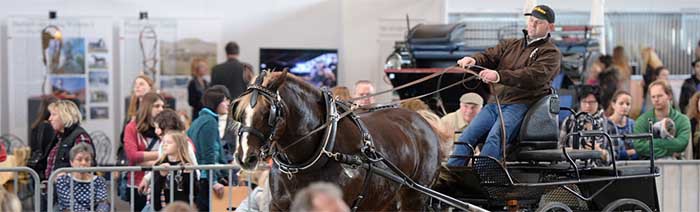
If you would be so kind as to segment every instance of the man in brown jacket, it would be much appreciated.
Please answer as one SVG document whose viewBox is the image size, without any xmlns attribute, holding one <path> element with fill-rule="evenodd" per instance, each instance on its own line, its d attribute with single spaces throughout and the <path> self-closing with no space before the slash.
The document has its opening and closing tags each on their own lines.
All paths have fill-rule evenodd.
<svg viewBox="0 0 700 212">
<path fill-rule="evenodd" d="M 558 49 L 550 39 L 549 33 L 554 30 L 555 15 L 553 10 L 545 5 L 540 5 L 533 8 L 532 12 L 524 15 L 529 16 L 527 23 L 527 28 L 524 32 L 524 38 L 507 40 L 502 41 L 495 47 L 488 49 L 484 52 L 462 58 L 458 62 L 459 66 L 478 65 L 486 68 L 478 73 L 483 82 L 492 84 L 496 95 L 500 98 L 503 117 L 499 117 L 497 106 L 493 97 L 489 101 L 463 132 L 458 141 L 468 143 L 472 146 L 456 145 L 453 156 L 466 156 L 471 155 L 472 147 L 485 140 L 480 156 L 492 156 L 497 159 L 502 157 L 501 142 L 501 131 L 500 118 L 504 118 L 507 143 L 512 141 L 519 130 L 522 120 L 530 105 L 550 92 L 551 82 L 560 69 L 561 54 Z M 465 165 L 465 158 L 454 157 L 448 161 L 448 166 L 458 166 Z"/>
</svg>

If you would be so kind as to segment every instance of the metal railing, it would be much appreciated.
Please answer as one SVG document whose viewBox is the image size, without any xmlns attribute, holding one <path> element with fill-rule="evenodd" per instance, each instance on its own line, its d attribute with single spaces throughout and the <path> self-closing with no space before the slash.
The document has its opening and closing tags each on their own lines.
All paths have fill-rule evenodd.
<svg viewBox="0 0 700 212">
<path fill-rule="evenodd" d="M 134 184 L 134 173 L 139 172 L 152 171 L 152 176 L 150 180 L 150 193 L 155 192 L 155 181 L 154 176 L 160 171 L 168 171 L 168 175 L 173 175 L 175 171 L 191 171 L 189 177 L 189 195 L 188 199 L 190 205 L 194 205 L 195 201 L 195 194 L 199 192 L 194 189 L 194 183 L 198 183 L 197 177 L 194 171 L 208 171 L 208 176 L 212 176 L 212 172 L 222 170 L 227 170 L 229 174 L 228 179 L 229 185 L 233 184 L 234 169 L 239 169 L 240 167 L 236 165 L 201 165 L 197 166 L 171 166 L 167 167 L 159 166 L 150 166 L 146 167 L 136 166 L 116 166 L 100 167 L 78 168 L 62 168 L 53 172 L 49 178 L 49 182 L 55 182 L 48 184 L 47 202 L 52 203 L 56 200 L 55 193 L 56 192 L 55 183 L 60 175 L 71 173 L 88 173 L 102 172 L 107 173 L 120 172 L 127 172 L 131 173 L 128 187 L 130 199 L 129 210 L 134 211 L 134 204 L 135 190 L 139 185 Z M 115 185 L 114 181 L 109 183 L 109 205 L 110 211 L 115 211 Z M 214 178 L 208 177 L 209 186 L 208 190 L 209 194 L 208 206 L 213 206 L 213 188 Z M 169 193 L 170 201 L 174 202 L 175 189 L 174 184 L 174 177 L 169 177 L 168 182 L 170 192 Z M 74 188 L 71 182 L 71 191 L 70 208 L 73 209 L 75 205 L 73 192 Z M 233 199 L 229 197 L 228 202 L 227 211 L 234 211 Z M 91 195 L 91 203 L 90 207 L 94 210 L 95 199 L 95 195 Z M 229 196 L 233 196 L 233 186 L 229 186 L 228 192 Z M 151 208 L 155 208 L 155 202 L 152 197 L 149 203 Z M 91 194 L 94 194 L 95 187 L 91 184 Z M 48 211 L 54 211 L 51 203 L 48 208 Z"/>
<path fill-rule="evenodd" d="M 31 181 L 33 184 L 33 199 L 34 211 L 40 211 L 40 201 L 41 203 L 40 194 L 40 180 L 39 176 L 33 169 L 26 167 L 9 167 L 5 168 L 0 168 L 0 172 L 11 172 L 15 173 L 13 177 L 13 186 L 15 193 L 19 190 L 19 173 L 25 172 L 29 174 L 32 179 Z"/>
</svg>

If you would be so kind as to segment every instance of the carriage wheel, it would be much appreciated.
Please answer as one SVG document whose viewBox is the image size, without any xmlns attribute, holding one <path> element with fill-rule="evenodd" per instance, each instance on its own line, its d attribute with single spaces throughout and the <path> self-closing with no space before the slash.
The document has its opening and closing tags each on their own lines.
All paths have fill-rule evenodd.
<svg viewBox="0 0 700 212">
<path fill-rule="evenodd" d="M 635 212 L 639 211 L 640 212 L 642 211 L 651 212 L 652 210 L 649 206 L 642 202 L 638 200 L 634 199 L 619 199 L 615 201 L 614 201 L 609 204 L 602 210 L 603 212 L 622 211 L 631 211 Z"/>
<path fill-rule="evenodd" d="M 564 204 L 560 202 L 548 202 L 536 210 L 536 212 L 572 212 L 572 209 L 565 204 Z"/>
</svg>

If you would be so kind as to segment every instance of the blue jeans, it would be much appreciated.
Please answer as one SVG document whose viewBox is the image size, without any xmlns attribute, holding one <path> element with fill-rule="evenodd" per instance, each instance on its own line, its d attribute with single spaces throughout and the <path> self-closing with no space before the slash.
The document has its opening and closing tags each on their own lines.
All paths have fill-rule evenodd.
<svg viewBox="0 0 700 212">
<path fill-rule="evenodd" d="M 500 159 L 502 154 L 501 145 L 501 125 L 498 113 L 497 105 L 489 103 L 482 109 L 463 132 L 458 141 L 468 143 L 472 146 L 476 146 L 480 142 L 485 140 L 480 156 L 489 156 Z M 503 113 L 505 125 L 505 130 L 507 134 L 506 141 L 509 143 L 519 131 L 521 123 L 529 107 L 525 104 L 506 104 L 500 106 Z M 467 156 L 471 155 L 471 149 L 465 145 L 456 145 L 452 155 L 455 156 Z M 466 162 L 466 158 L 450 158 L 448 161 L 448 166 L 463 166 Z"/>
</svg>

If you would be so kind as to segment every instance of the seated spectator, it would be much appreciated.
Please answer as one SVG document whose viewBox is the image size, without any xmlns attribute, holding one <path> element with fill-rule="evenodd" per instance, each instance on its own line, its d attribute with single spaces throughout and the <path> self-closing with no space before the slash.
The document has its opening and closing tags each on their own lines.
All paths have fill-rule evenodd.
<svg viewBox="0 0 700 212">
<path fill-rule="evenodd" d="M 570 133 L 585 130 L 598 130 L 607 131 L 606 126 L 606 118 L 604 114 L 604 110 L 599 106 L 600 98 L 600 91 L 598 86 L 584 85 L 578 89 L 579 112 L 587 113 L 591 119 L 581 117 L 574 119 L 572 115 L 568 117 L 562 122 L 560 133 L 560 145 L 576 148 L 598 150 L 603 154 L 603 160 L 601 161 L 604 165 L 609 160 L 608 155 L 611 155 L 607 150 L 605 143 L 605 139 L 601 137 L 588 137 L 577 139 L 574 138 L 577 136 L 566 136 Z"/>
<path fill-rule="evenodd" d="M 344 101 L 352 98 L 350 92 L 348 88 L 344 86 L 336 86 L 331 89 L 331 94 L 332 92 L 333 96 L 339 100 Z"/>
<path fill-rule="evenodd" d="M 475 93 L 465 93 L 460 98 L 460 108 L 456 111 L 447 114 L 440 119 L 440 121 L 444 126 L 448 128 L 450 132 L 460 132 L 455 135 L 456 139 L 461 136 L 461 132 L 466 128 L 471 121 L 480 111 L 483 105 L 483 101 L 482 97 Z"/>
<path fill-rule="evenodd" d="M 690 120 L 691 128 L 691 135 L 693 147 L 693 151 L 694 159 L 700 159 L 700 124 L 699 126 L 700 120 L 700 92 L 696 92 L 691 98 L 687 107 L 686 114 Z"/>
<path fill-rule="evenodd" d="M 611 135 L 631 134 L 633 132 L 635 121 L 629 117 L 632 99 L 630 93 L 620 90 L 615 93 L 611 101 L 612 114 L 607 118 L 608 129 Z M 633 160 L 638 159 L 638 156 L 635 151 L 633 142 L 630 140 L 617 139 L 615 144 L 616 148 L 615 148 L 617 159 L 626 160 L 632 159 Z"/>
<path fill-rule="evenodd" d="M 298 192 L 295 196 L 290 208 L 290 211 L 295 212 L 324 212 L 328 211 L 341 212 L 346 212 L 350 211 L 347 205 L 344 201 L 342 191 L 334 184 L 323 182 L 318 182 L 312 184 Z"/>
<path fill-rule="evenodd" d="M 654 143 L 654 157 L 657 159 L 672 159 L 675 152 L 678 154 L 684 152 L 689 141 L 690 134 L 690 122 L 688 117 L 682 114 L 671 106 L 672 96 L 672 89 L 669 83 L 664 80 L 658 80 L 651 83 L 648 88 L 653 104 L 653 109 L 649 110 L 638 117 L 635 123 L 634 133 L 648 133 L 650 128 L 649 120 L 656 123 L 667 118 L 673 121 L 675 125 L 676 133 L 673 139 L 663 138 L 655 136 L 653 141 Z M 637 152 L 641 158 L 650 158 L 649 141 L 644 139 L 634 141 L 634 145 Z"/>
<path fill-rule="evenodd" d="M 360 80 L 355 83 L 354 95 L 353 98 L 363 97 L 366 96 L 371 95 L 375 93 L 375 89 L 371 82 L 367 80 Z M 355 101 L 354 103 L 362 107 L 362 106 L 366 106 L 371 105 L 375 103 L 375 98 L 373 97 L 369 97 L 367 98 L 363 98 Z"/>
<path fill-rule="evenodd" d="M 684 81 L 681 88 L 681 92 L 680 96 L 679 103 L 680 110 L 684 113 L 686 113 L 686 108 L 688 107 L 689 99 L 691 99 L 691 96 L 697 92 L 695 91 L 700 91 L 700 59 L 691 62 L 694 71 L 692 75 Z"/>
<path fill-rule="evenodd" d="M 58 211 L 100 211 L 105 212 L 110 210 L 108 201 L 107 186 L 106 180 L 100 176 L 96 176 L 89 172 L 73 172 L 58 177 L 56 184 L 56 190 L 58 206 Z M 71 147 L 70 154 L 70 161 L 71 167 L 80 168 L 85 168 L 92 167 L 94 156 L 93 147 L 85 143 L 81 143 Z"/>
</svg>

